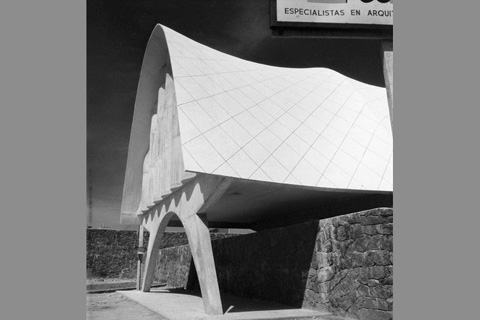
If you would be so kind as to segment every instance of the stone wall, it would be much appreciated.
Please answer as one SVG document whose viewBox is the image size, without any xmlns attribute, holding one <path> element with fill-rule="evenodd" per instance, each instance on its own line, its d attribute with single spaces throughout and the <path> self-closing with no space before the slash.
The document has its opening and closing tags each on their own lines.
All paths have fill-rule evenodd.
<svg viewBox="0 0 480 320">
<path fill-rule="evenodd" d="M 193 273 L 195 270 L 189 245 L 184 245 L 182 246 L 162 249 L 157 260 L 154 278 L 153 282 L 163 283 L 172 288 L 190 288 L 194 285 L 189 284 L 189 278 L 192 278 L 191 283 L 193 280 Z"/>
<path fill-rule="evenodd" d="M 137 256 L 136 251 L 137 240 L 138 236 L 136 231 L 123 231 L 99 229 L 87 229 L 87 255 L 86 259 L 87 267 L 87 278 L 115 278 L 134 279 L 136 275 Z"/>
<path fill-rule="evenodd" d="M 393 289 L 393 209 L 377 209 L 340 216 L 319 221 L 319 231 L 316 237 L 315 251 L 309 272 L 304 299 L 304 307 L 316 309 L 325 307 L 329 310 L 341 315 L 347 315 L 361 319 L 367 319 L 371 320 L 392 318 Z"/>
<path fill-rule="evenodd" d="M 137 257 L 136 248 L 138 241 L 138 235 L 137 231 L 127 230 L 91 229 L 87 229 L 87 255 L 86 259 L 87 267 L 87 278 L 110 278 L 135 279 L 137 272 Z M 169 232 L 164 234 L 160 248 L 166 248 L 185 245 L 189 243 L 184 232 Z M 220 239 L 235 236 L 234 234 L 211 233 L 211 239 Z M 144 231 L 144 247 L 147 247 L 149 236 L 149 231 Z"/>
<path fill-rule="evenodd" d="M 290 226 L 232 238 L 212 241 L 212 245 L 220 289 L 223 292 L 250 298 L 270 300 L 294 306 L 326 311 L 363 320 L 392 319 L 393 233 L 393 209 L 382 208 L 349 214 L 337 217 Z M 156 279 L 160 279 L 172 287 L 197 288 L 198 282 L 188 246 L 162 249 L 157 264 Z"/>
</svg>

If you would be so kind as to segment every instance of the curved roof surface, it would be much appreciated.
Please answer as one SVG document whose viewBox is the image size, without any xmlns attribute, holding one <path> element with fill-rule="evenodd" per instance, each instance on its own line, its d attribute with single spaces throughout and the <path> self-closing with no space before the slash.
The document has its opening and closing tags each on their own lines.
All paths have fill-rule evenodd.
<svg viewBox="0 0 480 320">
<path fill-rule="evenodd" d="M 150 140 L 155 139 L 165 144 L 164 138 L 155 133 L 162 124 L 157 119 L 165 115 L 163 99 L 175 101 L 172 122 L 174 128 L 179 127 L 181 151 L 180 169 L 254 180 L 327 188 L 392 191 L 392 134 L 386 90 L 359 82 L 332 70 L 321 68 L 298 69 L 274 67 L 243 60 L 217 51 L 194 41 L 168 28 L 158 25 L 151 36 L 146 55 L 168 62 L 156 64 L 157 70 L 151 70 L 144 60 L 135 109 L 142 98 L 142 78 L 150 77 L 161 69 L 171 68 L 171 72 L 150 89 L 158 91 L 158 99 L 151 112 Z M 135 126 L 147 125 L 146 121 L 141 122 L 134 118 L 124 193 L 124 201 L 130 174 L 139 176 L 138 169 L 129 173 L 129 166 L 136 162 L 133 147 Z M 162 167 L 154 159 L 146 161 L 156 149 L 150 141 L 143 168 L 143 192 L 145 193 L 146 174 L 150 166 Z M 149 172 L 160 177 L 168 175 L 161 170 L 171 170 L 166 166 Z M 178 183 L 176 178 L 170 181 L 170 187 Z"/>
<path fill-rule="evenodd" d="M 186 170 L 190 170 L 251 179 L 304 185 L 355 189 L 392 190 L 392 135 L 386 93 L 385 89 L 364 84 L 346 77 L 332 70 L 321 68 L 299 69 L 273 67 L 250 62 L 213 50 L 164 27 L 172 63 L 179 112 L 180 130 Z"/>
</svg>

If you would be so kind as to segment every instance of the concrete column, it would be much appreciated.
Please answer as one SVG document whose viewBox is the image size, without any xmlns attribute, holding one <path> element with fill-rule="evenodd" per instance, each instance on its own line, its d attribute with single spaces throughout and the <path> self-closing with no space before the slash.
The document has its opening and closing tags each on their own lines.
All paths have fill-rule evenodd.
<svg viewBox="0 0 480 320">
<path fill-rule="evenodd" d="M 393 41 L 383 41 L 382 44 L 382 51 L 383 69 L 385 82 L 386 86 L 390 117 L 392 127 L 393 129 Z"/>
<path fill-rule="evenodd" d="M 212 249 L 210 235 L 208 227 L 197 214 L 194 214 L 185 219 L 183 223 L 185 228 L 192 254 L 200 285 L 205 311 L 207 314 L 216 315 L 221 315 L 223 312 L 215 266 Z"/>
<path fill-rule="evenodd" d="M 144 276 L 142 284 L 142 292 L 149 292 L 150 290 L 154 275 L 156 263 L 158 257 L 161 241 L 163 237 L 169 218 L 166 218 L 166 212 L 162 212 L 161 214 L 155 214 L 152 223 L 147 224 L 149 233 L 149 241 L 144 266 Z"/>
<path fill-rule="evenodd" d="M 150 232 L 146 258 L 145 261 L 144 276 L 142 284 L 142 292 L 149 292 L 151 287 L 152 282 L 155 269 L 156 262 L 158 257 L 160 243 L 163 236 L 163 231 L 162 233 L 157 227 L 156 230 L 149 230 Z"/>
</svg>

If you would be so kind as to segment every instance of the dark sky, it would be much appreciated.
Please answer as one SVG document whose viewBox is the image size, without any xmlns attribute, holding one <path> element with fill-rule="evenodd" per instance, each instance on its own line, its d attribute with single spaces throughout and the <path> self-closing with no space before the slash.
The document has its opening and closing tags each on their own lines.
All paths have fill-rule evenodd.
<svg viewBox="0 0 480 320">
<path fill-rule="evenodd" d="M 130 130 L 137 85 L 143 56 L 150 34 L 156 24 L 160 23 L 197 41 L 221 51 L 255 62 L 288 67 L 328 67 L 355 79 L 375 85 L 384 86 L 379 40 L 296 38 L 275 38 L 271 36 L 269 10 L 269 0 L 97 0 L 87 0 L 87 183 L 91 216 L 94 225 L 106 224 L 113 228 L 122 228 L 118 223 Z"/>
</svg>

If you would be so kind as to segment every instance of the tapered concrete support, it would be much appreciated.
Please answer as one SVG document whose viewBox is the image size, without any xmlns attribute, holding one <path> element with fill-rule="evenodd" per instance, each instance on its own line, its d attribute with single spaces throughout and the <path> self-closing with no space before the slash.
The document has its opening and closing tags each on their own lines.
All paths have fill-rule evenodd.
<svg viewBox="0 0 480 320">
<path fill-rule="evenodd" d="M 195 214 L 182 221 L 188 238 L 194 262 L 198 277 L 205 310 L 206 314 L 221 314 L 223 313 L 220 296 L 212 249 L 210 236 L 208 228 L 199 216 Z"/>
<path fill-rule="evenodd" d="M 176 214 L 182 222 L 188 239 L 199 281 L 206 314 L 218 315 L 223 313 L 213 255 L 210 236 L 206 220 L 205 210 L 221 197 L 231 183 L 231 179 L 207 175 L 200 175 L 160 202 L 143 217 L 143 222 L 150 235 L 145 264 L 145 268 L 142 286 L 142 291 L 148 292 L 152 283 L 161 240 L 171 217 Z"/>
<path fill-rule="evenodd" d="M 161 216 L 153 220 L 148 229 L 150 233 L 149 240 L 145 262 L 144 273 L 141 290 L 144 292 L 149 292 L 150 290 L 154 275 L 156 262 L 157 260 L 161 242 L 169 219 L 165 219 L 166 213 Z"/>
<path fill-rule="evenodd" d="M 391 124 L 393 129 L 393 41 L 386 41 L 382 43 L 382 48 L 383 70 L 387 93 L 388 103 L 389 107 Z"/>
</svg>

